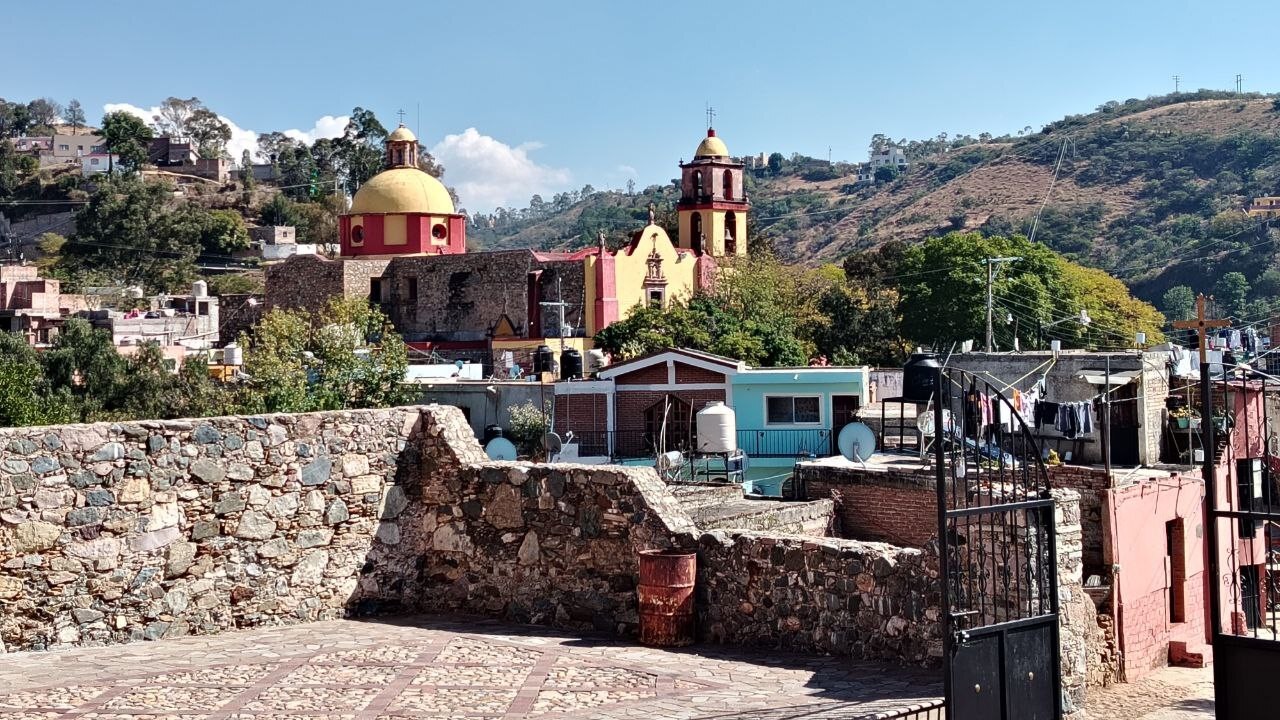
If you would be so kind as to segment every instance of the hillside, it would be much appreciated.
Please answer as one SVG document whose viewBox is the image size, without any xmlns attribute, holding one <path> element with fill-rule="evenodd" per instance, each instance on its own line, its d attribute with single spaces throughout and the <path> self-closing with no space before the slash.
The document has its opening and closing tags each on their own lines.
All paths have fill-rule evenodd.
<svg viewBox="0 0 1280 720">
<path fill-rule="evenodd" d="M 784 259 L 808 263 L 833 261 L 892 240 L 912 242 L 955 229 L 1030 233 L 1038 209 L 1045 204 L 1035 238 L 1074 259 L 1117 275 L 1147 299 L 1157 302 L 1169 287 L 1180 283 L 1208 293 L 1225 272 L 1242 271 L 1259 298 L 1280 294 L 1280 277 L 1261 277 L 1274 259 L 1276 245 L 1267 228 L 1240 212 L 1252 196 L 1280 193 L 1280 99 L 1204 91 L 1106 104 L 1093 113 L 1067 117 L 1025 137 L 954 141 L 943 151 L 915 155 L 911 168 L 895 180 L 872 187 L 853 187 L 853 166 L 842 162 L 817 172 L 801 158 L 775 175 L 759 170 L 749 186 L 756 237 L 765 238 Z M 469 231 L 482 247 L 570 247 L 585 244 L 601 229 L 619 237 L 643 219 L 648 202 L 657 203 L 661 217 L 669 215 L 677 195 L 670 184 L 633 194 L 597 193 L 535 213 L 513 210 L 489 227 Z"/>
</svg>

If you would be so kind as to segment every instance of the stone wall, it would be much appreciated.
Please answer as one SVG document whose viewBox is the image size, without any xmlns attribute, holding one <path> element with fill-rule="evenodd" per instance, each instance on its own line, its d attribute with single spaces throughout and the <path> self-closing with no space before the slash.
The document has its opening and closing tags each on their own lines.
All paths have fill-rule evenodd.
<svg viewBox="0 0 1280 720">
<path fill-rule="evenodd" d="M 714 531 L 703 535 L 699 543 L 699 625 L 702 638 L 715 642 L 882 659 L 932 666 L 941 663 L 942 649 L 936 553 L 877 543 L 736 531 Z"/>
<path fill-rule="evenodd" d="M 36 649 L 210 633 L 230 628 L 341 617 L 361 602 L 360 588 L 396 580 L 365 562 L 376 548 L 398 540 L 406 498 L 404 488 L 417 472 L 425 416 L 416 408 L 386 410 L 0 430 L 0 597 L 7 607 L 0 619 L 0 639 L 9 649 Z"/>
<path fill-rule="evenodd" d="M 799 472 L 800 485 L 804 488 L 806 498 L 812 500 L 831 498 L 835 503 L 840 537 L 875 541 L 916 548 L 923 547 L 937 535 L 937 505 L 936 482 L 931 471 L 909 470 L 869 470 L 859 467 L 840 467 L 802 463 Z"/>
</svg>

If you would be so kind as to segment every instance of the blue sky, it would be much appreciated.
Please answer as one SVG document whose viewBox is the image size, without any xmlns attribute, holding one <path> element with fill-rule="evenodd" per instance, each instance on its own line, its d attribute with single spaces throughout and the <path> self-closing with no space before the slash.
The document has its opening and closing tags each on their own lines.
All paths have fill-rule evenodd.
<svg viewBox="0 0 1280 720">
<path fill-rule="evenodd" d="M 863 160 L 869 136 L 879 131 L 897 137 L 1016 131 L 1118 99 L 1169 92 L 1178 73 L 1185 88 L 1230 88 L 1242 72 L 1247 90 L 1280 90 L 1280 53 L 1276 53 L 1274 3 L 1176 0 L 1075 0 L 1069 3 L 912 1 L 732 2 L 448 2 L 352 3 L 333 0 L 103 3 L 72 0 L 51 8 L 32 2 L 7 8 L 0 52 L 0 97 L 79 99 L 94 120 L 108 103 L 129 104 L 145 111 L 169 95 L 197 96 L 244 131 L 238 141 L 251 142 L 251 132 L 297 129 L 309 135 L 333 131 L 354 105 L 373 109 L 390 126 L 401 107 L 427 147 L 437 149 L 466 206 L 525 205 L 530 195 L 583 186 L 620 187 L 631 177 L 640 186 L 668 180 L 704 133 L 704 104 L 716 106 L 718 131 L 735 154 L 774 150 Z"/>
</svg>

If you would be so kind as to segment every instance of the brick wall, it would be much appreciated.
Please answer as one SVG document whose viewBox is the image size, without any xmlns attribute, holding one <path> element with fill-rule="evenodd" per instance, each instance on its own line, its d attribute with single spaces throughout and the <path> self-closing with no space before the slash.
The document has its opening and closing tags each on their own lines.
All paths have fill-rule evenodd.
<svg viewBox="0 0 1280 720">
<path fill-rule="evenodd" d="M 805 464 L 801 466 L 800 479 L 808 500 L 830 498 L 835 500 L 839 534 L 843 537 L 887 542 L 908 547 L 922 547 L 936 535 L 937 521 L 936 486 L 931 472 L 870 471 L 859 468 L 838 468 Z"/>
<path fill-rule="evenodd" d="M 667 368 L 665 363 L 659 363 L 654 365 L 638 369 L 632 372 L 628 372 L 615 377 L 615 384 L 621 385 L 650 384 L 667 384 L 669 380 Z"/>
<path fill-rule="evenodd" d="M 1112 483 L 1104 470 L 1085 466 L 1062 465 L 1047 467 L 1051 487 L 1072 489 L 1080 492 L 1080 505 L 1083 540 L 1083 554 L 1084 571 L 1086 578 L 1091 574 L 1101 574 L 1108 578 L 1111 572 L 1105 567 L 1103 547 L 1104 535 L 1103 496 Z"/>
<path fill-rule="evenodd" d="M 676 381 L 679 383 L 722 383 L 726 382 L 726 376 L 722 373 L 716 372 L 702 368 L 676 362 L 675 369 Z"/>
</svg>

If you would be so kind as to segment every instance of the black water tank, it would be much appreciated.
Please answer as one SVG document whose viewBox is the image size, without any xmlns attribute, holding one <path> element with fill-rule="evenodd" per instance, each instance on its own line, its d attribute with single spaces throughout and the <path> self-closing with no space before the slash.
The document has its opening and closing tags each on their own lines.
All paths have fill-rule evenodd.
<svg viewBox="0 0 1280 720">
<path fill-rule="evenodd" d="M 904 399 L 919 402 L 928 402 L 934 395 L 936 388 L 938 370 L 941 366 L 936 355 L 925 353 L 916 353 L 911 355 L 904 367 L 903 374 L 903 388 L 902 395 Z"/>
<path fill-rule="evenodd" d="M 581 353 L 577 349 L 569 348 L 564 351 L 560 357 L 561 379 L 565 380 L 581 378 L 583 371 L 583 358 Z"/>
<path fill-rule="evenodd" d="M 533 373 L 552 372 L 554 364 L 554 352 L 549 346 L 541 345 L 535 351 L 533 361 Z"/>
<path fill-rule="evenodd" d="M 487 445 L 492 440 L 498 437 L 502 437 L 504 432 L 500 425 L 494 424 L 485 425 L 483 436 L 483 440 L 482 445 Z"/>
</svg>

